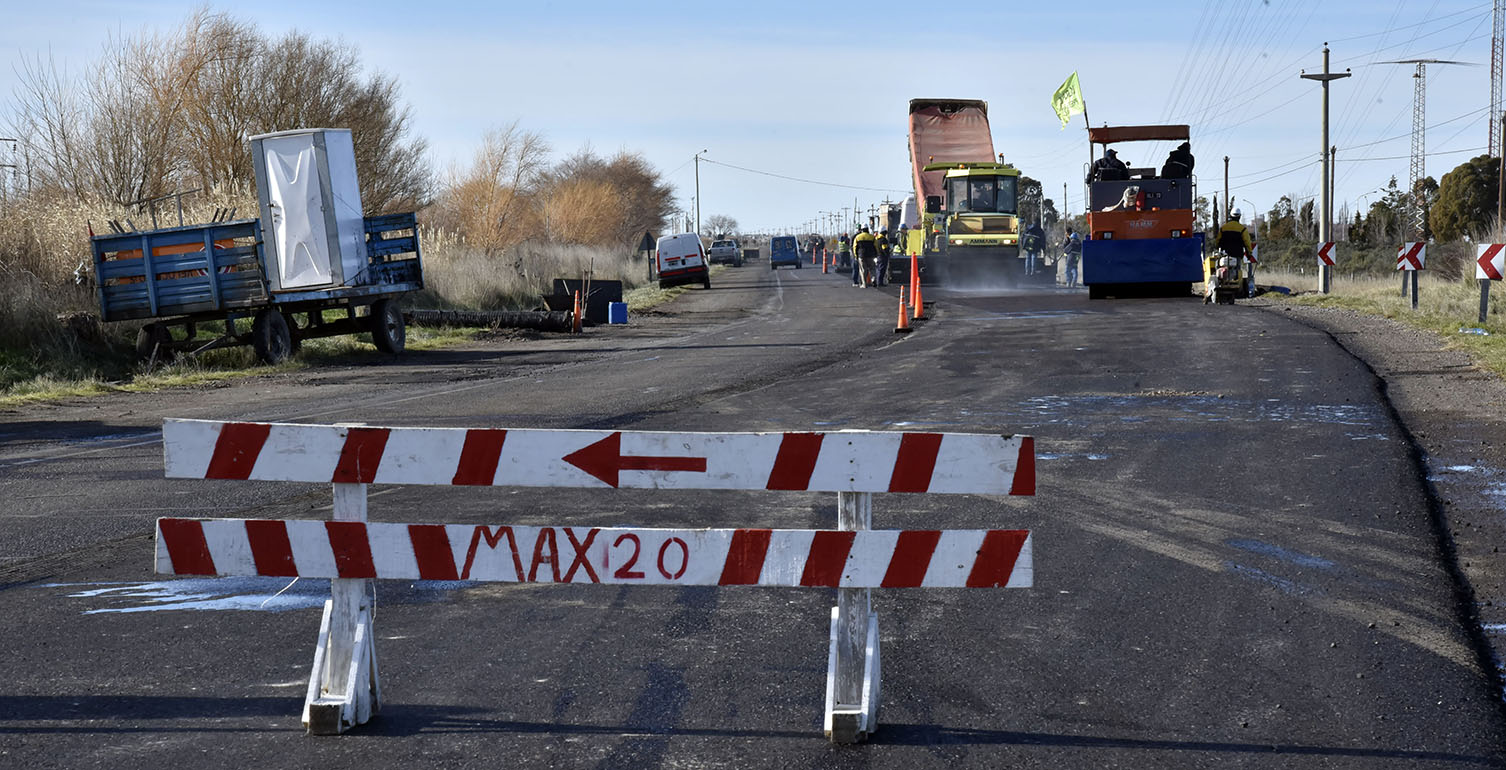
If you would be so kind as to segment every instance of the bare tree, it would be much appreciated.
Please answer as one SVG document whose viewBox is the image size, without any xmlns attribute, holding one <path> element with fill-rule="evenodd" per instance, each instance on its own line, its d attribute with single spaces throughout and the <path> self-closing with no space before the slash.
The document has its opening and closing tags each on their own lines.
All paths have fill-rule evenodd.
<svg viewBox="0 0 1506 770">
<path fill-rule="evenodd" d="M 538 179 L 545 168 L 549 148 L 540 134 L 523 130 L 515 122 L 508 126 L 487 131 L 468 168 L 451 168 L 445 187 L 426 217 L 430 222 L 459 233 L 472 245 L 494 254 L 527 238 L 534 228 L 536 218 L 530 208 L 529 198 Z"/>
<path fill-rule="evenodd" d="M 123 204 L 195 185 L 251 184 L 252 175 L 246 139 L 257 133 L 299 128 L 328 127 L 352 129 L 364 207 L 373 212 L 420 205 L 430 194 L 430 175 L 423 158 L 425 142 L 411 135 L 411 117 L 394 78 L 378 74 L 365 77 L 355 48 L 294 33 L 271 42 L 249 23 L 200 8 L 174 31 L 109 41 L 102 56 L 75 79 L 40 58 L 25 65 L 12 110 L 11 130 L 25 141 L 33 187 L 54 188 L 82 198 L 97 197 Z"/>
<path fill-rule="evenodd" d="M 703 224 L 704 234 L 713 235 L 732 234 L 737 232 L 738 226 L 737 220 L 729 215 L 721 214 L 714 214 L 707 217 Z"/>
</svg>

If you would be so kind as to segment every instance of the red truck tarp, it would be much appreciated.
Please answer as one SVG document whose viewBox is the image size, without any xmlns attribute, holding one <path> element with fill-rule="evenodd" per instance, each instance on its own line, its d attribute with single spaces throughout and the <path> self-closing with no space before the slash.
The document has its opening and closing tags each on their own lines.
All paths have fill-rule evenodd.
<svg viewBox="0 0 1506 770">
<path fill-rule="evenodd" d="M 929 163 L 954 162 L 996 162 L 988 121 L 986 102 L 979 100 L 915 99 L 910 101 L 909 139 L 915 188 L 918 196 L 917 205 L 924 209 L 926 196 L 943 195 L 944 170 L 925 172 L 920 170 Z"/>
</svg>

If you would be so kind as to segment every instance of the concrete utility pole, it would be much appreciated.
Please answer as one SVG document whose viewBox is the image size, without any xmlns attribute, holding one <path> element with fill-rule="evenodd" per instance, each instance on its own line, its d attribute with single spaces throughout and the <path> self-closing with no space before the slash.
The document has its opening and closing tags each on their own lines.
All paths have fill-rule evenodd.
<svg viewBox="0 0 1506 770">
<path fill-rule="evenodd" d="M 1329 151 L 1329 81 L 1350 77 L 1350 71 L 1346 68 L 1344 73 L 1331 73 L 1330 68 L 1330 49 L 1325 41 L 1323 52 L 1323 72 L 1319 74 L 1306 74 L 1305 70 L 1299 73 L 1300 78 L 1322 82 L 1322 106 L 1321 110 L 1322 138 L 1320 149 L 1320 155 L 1322 159 L 1322 176 L 1320 195 L 1319 242 L 1324 244 L 1330 240 L 1331 223 L 1330 218 L 1331 210 L 1330 193 L 1332 176 Z M 1327 294 L 1331 287 L 1331 267 L 1323 264 L 1320 268 L 1320 292 Z"/>
<path fill-rule="evenodd" d="M 1224 165 L 1224 205 L 1225 211 L 1231 211 L 1229 188 L 1229 165 L 1230 159 L 1227 155 L 1223 157 Z"/>
<path fill-rule="evenodd" d="M 708 150 L 704 149 L 695 155 L 695 226 L 696 228 L 694 232 L 699 236 L 700 232 L 700 202 L 699 179 L 699 165 L 700 155 L 708 152 Z"/>
<path fill-rule="evenodd" d="M 1497 221 L 1496 225 L 1497 233 L 1496 237 L 1501 239 L 1503 230 L 1506 229 L 1506 155 L 1503 154 L 1498 175 L 1498 200 Z M 1500 118 L 1500 134 L 1502 145 L 1506 147 L 1506 114 L 1502 114 Z"/>
</svg>

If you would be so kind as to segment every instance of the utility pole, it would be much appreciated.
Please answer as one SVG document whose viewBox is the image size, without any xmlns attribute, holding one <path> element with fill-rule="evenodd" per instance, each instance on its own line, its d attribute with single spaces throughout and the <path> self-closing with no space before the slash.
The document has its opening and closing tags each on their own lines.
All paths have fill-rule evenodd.
<svg viewBox="0 0 1506 770">
<path fill-rule="evenodd" d="M 1498 175 L 1498 204 L 1496 230 L 1497 230 L 1496 239 L 1503 238 L 1502 231 L 1506 226 L 1506 155 L 1503 154 Z M 1500 116 L 1500 135 L 1502 146 L 1506 146 L 1506 112 Z"/>
<path fill-rule="evenodd" d="M 1334 222 L 1333 209 L 1336 198 L 1335 192 L 1336 184 L 1336 154 L 1337 150 L 1336 146 L 1330 146 L 1329 153 L 1329 166 L 1330 170 L 1329 179 L 1329 186 L 1326 204 L 1327 210 L 1323 216 L 1330 222 L 1330 236 L 1334 236 L 1332 223 Z"/>
<path fill-rule="evenodd" d="M 1330 194 L 1332 175 L 1329 151 L 1329 83 L 1333 80 L 1350 77 L 1349 68 L 1342 73 L 1331 73 L 1330 68 L 1330 49 L 1325 41 L 1323 51 L 1323 72 L 1319 74 L 1306 74 L 1305 70 L 1299 73 L 1300 78 L 1322 82 L 1322 105 L 1321 112 L 1322 138 L 1320 148 L 1320 155 L 1322 159 L 1322 175 L 1320 195 L 1319 242 L 1326 243 L 1330 240 L 1331 223 L 1330 218 L 1331 207 Z M 1331 286 L 1331 266 L 1320 264 L 1319 287 L 1322 293 L 1329 293 Z"/>
<path fill-rule="evenodd" d="M 699 238 L 700 232 L 700 202 L 699 179 L 699 165 L 700 155 L 709 151 L 704 149 L 695 155 L 695 232 Z"/>
<path fill-rule="evenodd" d="M 1227 155 L 1223 157 L 1224 167 L 1224 208 L 1226 212 L 1232 210 L 1230 205 L 1229 184 L 1229 165 L 1230 159 Z"/>
</svg>

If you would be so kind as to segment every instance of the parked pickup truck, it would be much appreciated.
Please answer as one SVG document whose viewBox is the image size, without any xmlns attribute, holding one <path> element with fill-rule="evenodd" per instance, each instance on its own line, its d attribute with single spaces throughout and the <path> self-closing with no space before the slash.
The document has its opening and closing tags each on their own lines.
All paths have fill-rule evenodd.
<svg viewBox="0 0 1506 770">
<path fill-rule="evenodd" d="M 743 253 L 736 239 L 724 239 L 714 241 L 708 251 L 708 260 L 712 263 L 729 263 L 736 267 L 743 266 Z"/>
</svg>

